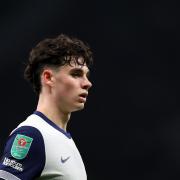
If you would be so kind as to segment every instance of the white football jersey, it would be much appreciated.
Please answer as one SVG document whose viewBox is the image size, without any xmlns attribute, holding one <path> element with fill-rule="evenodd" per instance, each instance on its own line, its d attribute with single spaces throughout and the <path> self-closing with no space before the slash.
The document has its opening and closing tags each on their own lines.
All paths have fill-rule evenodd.
<svg viewBox="0 0 180 180">
<path fill-rule="evenodd" d="M 38 111 L 36 111 L 31 115 L 14 130 L 11 134 L 5 148 L 3 156 L 0 163 L 0 177 L 9 180 L 17 180 L 15 179 L 28 180 L 32 179 L 43 180 L 87 180 L 87 176 L 83 162 L 79 152 L 70 134 L 66 132 L 51 121 L 43 114 Z"/>
</svg>

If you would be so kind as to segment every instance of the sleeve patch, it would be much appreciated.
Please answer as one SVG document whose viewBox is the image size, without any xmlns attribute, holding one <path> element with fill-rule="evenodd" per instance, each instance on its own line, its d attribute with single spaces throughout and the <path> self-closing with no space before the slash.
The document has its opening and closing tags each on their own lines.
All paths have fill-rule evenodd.
<svg viewBox="0 0 180 180">
<path fill-rule="evenodd" d="M 23 135 L 19 134 L 17 134 L 13 142 L 11 149 L 11 155 L 15 158 L 21 160 L 19 159 L 24 159 L 27 155 L 31 146 L 33 139 L 33 138 Z"/>
</svg>

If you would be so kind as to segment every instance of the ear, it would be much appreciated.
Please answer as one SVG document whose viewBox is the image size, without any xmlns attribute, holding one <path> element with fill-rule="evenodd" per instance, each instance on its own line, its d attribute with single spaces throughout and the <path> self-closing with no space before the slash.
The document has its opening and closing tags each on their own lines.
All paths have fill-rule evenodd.
<svg viewBox="0 0 180 180">
<path fill-rule="evenodd" d="M 45 69 L 42 73 L 41 78 L 42 84 L 52 86 L 54 80 L 53 75 L 53 71 L 50 69 Z"/>
</svg>

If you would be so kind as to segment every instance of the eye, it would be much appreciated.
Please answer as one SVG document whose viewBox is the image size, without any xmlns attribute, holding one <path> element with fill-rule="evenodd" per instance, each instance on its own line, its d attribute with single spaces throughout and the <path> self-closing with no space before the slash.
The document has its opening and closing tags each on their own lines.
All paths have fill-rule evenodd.
<svg viewBox="0 0 180 180">
<path fill-rule="evenodd" d="M 82 76 L 78 73 L 73 73 L 72 76 L 75 77 L 79 77 Z"/>
<path fill-rule="evenodd" d="M 76 72 L 72 72 L 71 75 L 74 77 L 81 77 L 82 76 L 82 72 L 78 71 L 74 71 Z"/>
<path fill-rule="evenodd" d="M 75 78 L 78 78 L 86 76 L 87 79 L 89 79 L 90 72 L 89 71 L 86 73 L 81 69 L 74 69 L 70 71 L 70 75 Z"/>
</svg>

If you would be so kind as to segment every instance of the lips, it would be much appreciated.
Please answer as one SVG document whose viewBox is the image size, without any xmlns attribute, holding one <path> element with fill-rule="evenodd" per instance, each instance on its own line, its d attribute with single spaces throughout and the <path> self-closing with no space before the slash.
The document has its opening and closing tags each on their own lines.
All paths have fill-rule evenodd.
<svg viewBox="0 0 180 180">
<path fill-rule="evenodd" d="M 85 103 L 86 101 L 86 99 L 88 95 L 88 93 L 83 93 L 79 95 L 80 98 L 79 99 L 81 103 Z"/>
<path fill-rule="evenodd" d="M 85 98 L 88 96 L 88 93 L 83 93 L 78 96 Z"/>
</svg>

